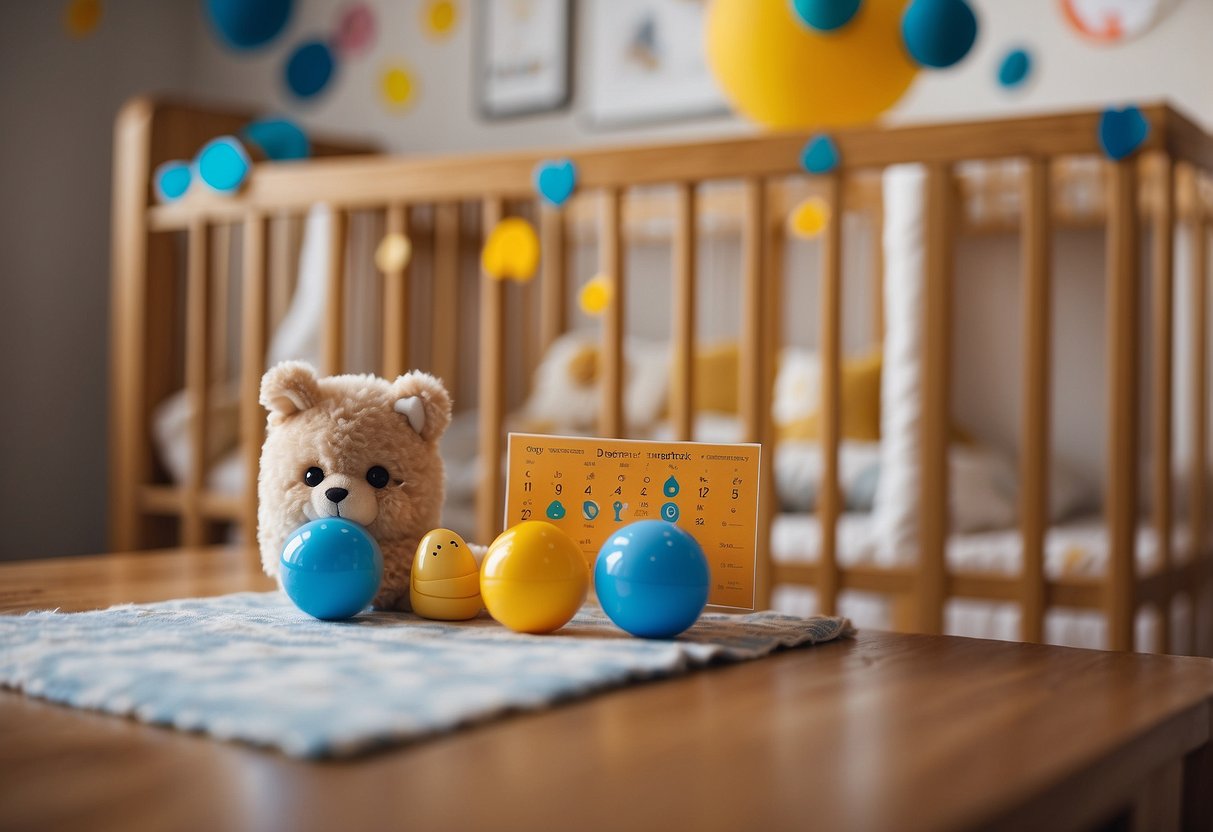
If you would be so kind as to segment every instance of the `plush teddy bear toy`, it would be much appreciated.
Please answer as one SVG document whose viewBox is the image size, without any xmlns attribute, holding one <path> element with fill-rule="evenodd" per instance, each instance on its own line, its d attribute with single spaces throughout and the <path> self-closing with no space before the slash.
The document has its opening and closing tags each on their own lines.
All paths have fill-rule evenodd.
<svg viewBox="0 0 1213 832">
<path fill-rule="evenodd" d="M 281 550 L 288 535 L 308 520 L 339 515 L 363 525 L 379 544 L 384 558 L 384 579 L 373 603 L 376 609 L 409 610 L 409 576 L 416 548 L 423 535 L 439 526 L 444 496 L 444 469 L 437 445 L 451 418 L 451 400 L 442 382 L 430 375 L 416 371 L 389 381 L 370 375 L 346 375 L 318 378 L 315 370 L 304 362 L 284 362 L 270 369 L 261 380 L 260 402 L 269 412 L 267 432 L 262 451 L 258 484 L 258 540 L 265 573 L 277 577 Z"/>
</svg>

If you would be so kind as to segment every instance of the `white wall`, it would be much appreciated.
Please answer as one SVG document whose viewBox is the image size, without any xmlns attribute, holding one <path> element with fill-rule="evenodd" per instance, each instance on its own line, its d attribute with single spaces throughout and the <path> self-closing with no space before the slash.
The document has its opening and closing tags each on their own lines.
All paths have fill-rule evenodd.
<svg viewBox="0 0 1213 832">
<path fill-rule="evenodd" d="M 592 129 L 584 114 L 584 57 L 591 39 L 586 6 L 611 0 L 574 0 L 577 16 L 575 95 L 570 111 L 506 121 L 484 122 L 475 113 L 471 92 L 473 27 L 467 16 L 476 3 L 462 0 L 465 16 L 450 40 L 434 42 L 423 35 L 419 21 L 424 0 L 371 0 L 379 18 L 379 38 L 370 55 L 345 62 L 331 88 L 314 104 L 298 106 L 280 83 L 281 67 L 293 43 L 332 31 L 342 3 L 338 0 L 298 0 L 298 10 L 284 35 L 255 56 L 236 55 L 219 46 L 202 24 L 199 4 L 190 60 L 189 85 L 199 92 L 292 113 L 310 126 L 370 134 L 387 149 L 405 152 L 440 152 L 629 142 L 664 137 L 717 135 L 753 129 L 728 116 L 675 125 L 607 131 Z M 1154 30 L 1122 47 L 1108 48 L 1086 42 L 1064 25 L 1056 0 L 970 0 L 981 21 L 978 41 L 965 62 L 946 72 L 921 72 L 907 94 L 887 116 L 893 122 L 962 118 L 1168 98 L 1207 125 L 1213 125 L 1213 88 L 1206 82 L 1213 68 L 1210 39 L 1213 34 L 1213 4 L 1207 0 L 1180 0 L 1178 8 Z M 403 115 L 388 114 L 379 104 L 377 78 L 384 61 L 399 57 L 408 61 L 422 81 L 418 105 Z M 1025 90 L 1003 93 L 993 81 L 999 61 L 1009 46 L 1030 44 L 1036 56 L 1036 76 Z"/>
<path fill-rule="evenodd" d="M 4 262 L 0 276 L 0 474 L 7 523 L 0 537 L 0 559 L 102 551 L 105 543 L 108 351 L 110 171 L 113 117 L 123 101 L 137 91 L 183 84 L 190 9 L 183 4 L 147 0 L 107 3 L 101 25 L 91 38 L 75 42 L 61 25 L 64 2 L 5 2 L 0 5 L 0 194 L 0 254 Z"/>
<path fill-rule="evenodd" d="M 574 102 L 569 112 L 489 123 L 476 116 L 471 85 L 473 27 L 466 18 L 452 40 L 436 43 L 424 38 L 417 23 L 422 0 L 374 4 L 381 16 L 380 39 L 372 55 L 350 62 L 330 93 L 310 107 L 297 107 L 279 83 L 277 70 L 291 44 L 303 36 L 331 29 L 340 5 L 322 0 L 309 0 L 283 40 L 256 58 L 233 57 L 199 31 L 191 64 L 191 82 L 199 91 L 237 90 L 248 103 L 293 113 L 310 126 L 338 130 L 354 125 L 391 150 L 423 153 L 604 144 L 743 133 L 755 128 L 731 117 L 625 130 L 594 130 L 585 114 L 585 56 L 593 37 L 585 7 L 600 0 L 579 0 Z M 952 71 L 921 71 L 905 97 L 885 116 L 888 123 L 949 120 L 1167 100 L 1213 128 L 1213 88 L 1206 81 L 1213 69 L 1213 1 L 1181 0 L 1174 12 L 1147 34 L 1118 48 L 1096 45 L 1067 28 L 1055 0 L 971 0 L 981 22 L 979 38 L 970 56 Z M 1012 236 L 963 241 L 958 252 L 954 419 L 967 430 L 1011 452 L 1017 444 L 1019 411 L 1018 248 Z M 1056 242 L 1054 445 L 1074 468 L 1094 483 L 1103 478 L 1104 420 L 1102 236 L 1097 233 L 1062 234 Z M 707 299 L 700 307 L 702 333 L 708 338 L 734 333 L 740 255 L 734 243 L 705 243 L 700 257 Z M 668 252 L 648 246 L 630 253 L 628 267 L 632 280 L 629 327 L 639 333 L 663 338 L 665 281 L 652 278 L 668 274 Z M 816 337 L 817 254 L 812 243 L 793 248 L 784 329 L 795 343 L 812 345 Z M 418 106 L 403 116 L 388 114 L 377 102 L 376 76 L 383 61 L 395 55 L 409 59 L 423 81 Z M 1000 60 L 1009 48 L 1030 47 L 1034 60 L 1033 77 L 1022 90 L 1004 91 L 994 81 Z M 857 273 L 847 283 L 847 340 L 854 348 L 866 343 L 867 278 Z M 596 272 L 592 250 L 576 261 L 579 279 L 586 280 Z M 857 271 L 854 257 L 848 257 L 848 275 Z M 853 243 L 847 254 L 863 250 Z"/>
</svg>

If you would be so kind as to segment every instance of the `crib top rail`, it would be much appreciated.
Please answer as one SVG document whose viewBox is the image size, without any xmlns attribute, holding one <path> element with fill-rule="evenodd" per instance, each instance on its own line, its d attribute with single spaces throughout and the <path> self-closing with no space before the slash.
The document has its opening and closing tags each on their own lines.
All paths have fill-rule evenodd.
<svg viewBox="0 0 1213 832">
<path fill-rule="evenodd" d="M 522 199 L 533 196 L 533 171 L 536 163 L 567 153 L 535 151 L 434 157 L 362 156 L 319 158 L 297 165 L 258 164 L 244 192 L 235 198 L 196 194 L 177 203 L 149 207 L 148 224 L 154 230 L 187 229 L 192 219 L 237 220 L 250 210 L 301 210 L 321 200 L 344 208 L 377 207 L 389 196 L 411 201 L 442 201 L 485 198 Z M 942 163 L 1015 157 L 1052 157 L 1101 153 L 1098 140 L 1099 109 L 1051 115 L 892 127 L 866 127 L 831 131 L 844 169 L 855 170 L 904 163 Z M 653 185 L 762 176 L 783 176 L 799 173 L 798 160 L 809 133 L 791 132 L 711 141 L 583 150 L 576 153 L 579 187 L 587 189 Z M 1140 151 L 1158 151 L 1207 171 L 1213 171 L 1213 138 L 1169 104 L 1151 104 L 1140 108 L 1152 127 Z"/>
</svg>

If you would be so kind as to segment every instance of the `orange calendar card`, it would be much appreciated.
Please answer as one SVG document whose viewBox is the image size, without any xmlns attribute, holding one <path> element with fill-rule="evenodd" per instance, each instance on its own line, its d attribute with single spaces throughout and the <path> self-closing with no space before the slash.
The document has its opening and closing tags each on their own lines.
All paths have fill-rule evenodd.
<svg viewBox="0 0 1213 832">
<path fill-rule="evenodd" d="M 578 543 L 592 568 L 599 549 L 611 531 L 636 520 L 660 519 L 677 524 L 697 538 L 708 560 L 712 575 L 709 604 L 747 609 L 754 608 L 760 448 L 758 444 L 718 444 L 585 438 L 510 433 L 508 442 L 506 528 L 528 519 L 546 520 L 562 528 Z"/>
</svg>

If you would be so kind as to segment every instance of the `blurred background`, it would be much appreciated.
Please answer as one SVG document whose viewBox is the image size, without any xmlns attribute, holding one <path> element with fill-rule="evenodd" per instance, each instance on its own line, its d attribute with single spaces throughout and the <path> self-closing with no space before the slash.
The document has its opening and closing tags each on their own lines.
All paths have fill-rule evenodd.
<svg viewBox="0 0 1213 832">
<path fill-rule="evenodd" d="M 532 13 L 525 0 L 364 0 L 295 0 L 282 31 L 256 49 L 235 49 L 198 0 L 1 0 L 0 5 L 0 189 L 0 247 L 4 291 L 0 303 L 1 479 L 14 516 L 0 538 L 0 558 L 18 558 L 104 551 L 105 545 L 112 134 L 114 116 L 130 96 L 151 92 L 247 106 L 259 113 L 287 115 L 312 132 L 362 139 L 397 154 L 424 154 L 628 143 L 665 138 L 696 138 L 745 133 L 759 128 L 732 115 L 703 65 L 702 1 L 689 0 L 574 0 L 570 25 L 553 19 L 542 50 L 566 69 L 523 100 L 485 80 L 504 70 L 491 15 Z M 890 123 L 967 118 L 1166 99 L 1208 128 L 1213 127 L 1213 1 L 1187 0 L 1129 3 L 1052 0 L 970 0 L 982 26 L 971 54 L 947 72 L 919 72 L 908 91 L 882 118 Z M 997 80 L 1010 50 L 1027 51 L 1032 69 L 1023 83 L 1005 85 Z M 1148 9 L 1138 29 L 1107 23 L 1123 4 Z M 827 76 L 804 83 L 834 84 Z M 663 76 L 646 81 L 641 70 Z"/>
</svg>

